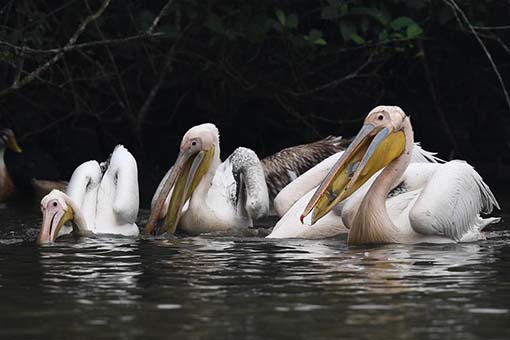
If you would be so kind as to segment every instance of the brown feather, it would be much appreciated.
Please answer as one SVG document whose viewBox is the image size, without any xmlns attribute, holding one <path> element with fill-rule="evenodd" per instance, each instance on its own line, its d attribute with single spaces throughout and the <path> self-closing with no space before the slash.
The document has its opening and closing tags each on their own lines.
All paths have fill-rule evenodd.
<svg viewBox="0 0 510 340">
<path fill-rule="evenodd" d="M 31 182 L 33 187 L 34 191 L 38 197 L 43 197 L 54 189 L 56 189 L 65 192 L 67 187 L 68 183 L 67 181 L 56 181 L 40 180 L 33 178 Z"/>
<path fill-rule="evenodd" d="M 329 136 L 321 140 L 312 143 L 295 146 L 284 149 L 276 153 L 261 160 L 264 169 L 266 181 L 269 190 L 270 200 L 272 201 L 280 191 L 294 179 L 293 174 L 297 177 L 316 165 L 326 158 L 340 151 L 345 150 L 351 140 L 344 139 L 340 137 Z"/>
</svg>

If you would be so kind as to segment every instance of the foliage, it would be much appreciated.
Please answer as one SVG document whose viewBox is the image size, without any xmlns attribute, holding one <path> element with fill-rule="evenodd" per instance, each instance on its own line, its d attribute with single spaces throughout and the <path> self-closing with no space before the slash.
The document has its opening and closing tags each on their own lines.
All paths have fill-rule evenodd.
<svg viewBox="0 0 510 340">
<path fill-rule="evenodd" d="M 397 103 L 421 114 L 418 118 L 425 127 L 439 124 L 428 116 L 437 117 L 438 112 L 451 112 L 439 127 L 444 131 L 438 142 L 450 150 L 460 143 L 459 153 L 470 147 L 465 140 L 472 126 L 485 122 L 478 111 L 473 111 L 456 131 L 452 123 L 462 115 L 466 97 L 478 104 L 494 98 L 493 116 L 505 120 L 507 109 L 486 57 L 448 0 L 331 0 L 309 1 L 299 0 L 259 1 L 171 0 L 167 12 L 162 13 L 166 0 L 145 2 L 128 0 L 112 2 L 99 18 L 87 26 L 75 44 L 84 46 L 71 49 L 26 86 L 0 95 L 2 122 L 22 132 L 28 142 L 42 142 L 43 136 L 64 126 L 69 129 L 86 129 L 104 153 L 118 142 L 126 143 L 152 162 L 159 162 L 162 169 L 167 167 L 182 132 L 195 123 L 212 120 L 230 133 L 223 135 L 227 151 L 240 143 L 252 147 L 265 154 L 287 145 L 314 139 L 329 133 L 352 133 L 364 112 L 380 102 Z M 0 6 L 0 91 L 8 88 L 55 56 L 59 47 L 64 46 L 85 18 L 99 8 L 104 1 L 9 0 Z M 505 25 L 509 3 L 494 0 L 455 0 L 475 27 Z M 479 30 L 481 36 L 499 62 L 508 56 L 508 30 Z M 469 93 L 458 93 L 459 84 L 468 83 Z M 161 162 L 160 145 L 167 145 L 169 150 Z M 475 78 L 464 70 L 473 68 L 479 73 Z M 247 118 L 251 121 L 249 127 L 239 124 Z M 158 17 L 153 33 L 149 32 Z"/>
</svg>

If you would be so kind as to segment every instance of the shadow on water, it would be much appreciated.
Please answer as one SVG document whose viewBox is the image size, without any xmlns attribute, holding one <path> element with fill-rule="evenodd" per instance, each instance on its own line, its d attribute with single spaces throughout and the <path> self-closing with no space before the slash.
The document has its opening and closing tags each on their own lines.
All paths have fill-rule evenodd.
<svg viewBox="0 0 510 340">
<path fill-rule="evenodd" d="M 37 247 L 34 243 L 40 219 L 35 208 L 20 207 L 0 208 L 1 225 L 0 237 L 0 337 L 35 338 L 43 337 L 81 339 L 119 337 L 124 339 L 153 337 L 239 339 L 352 338 L 445 339 L 508 339 L 510 335 L 507 324 L 510 319 L 510 229 L 505 222 L 491 229 L 487 241 L 468 244 L 403 246 L 347 247 L 344 237 L 319 241 L 299 240 L 268 240 L 252 237 L 186 237 L 147 240 L 105 237 L 62 240 L 51 246 Z"/>
</svg>

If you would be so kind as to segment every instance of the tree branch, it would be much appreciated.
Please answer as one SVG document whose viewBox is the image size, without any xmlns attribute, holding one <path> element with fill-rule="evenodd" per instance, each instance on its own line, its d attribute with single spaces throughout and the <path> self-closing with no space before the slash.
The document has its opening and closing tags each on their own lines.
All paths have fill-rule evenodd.
<svg viewBox="0 0 510 340">
<path fill-rule="evenodd" d="M 25 86 L 30 83 L 36 78 L 43 72 L 60 60 L 64 54 L 63 52 L 59 52 L 52 58 L 37 68 L 25 77 L 16 82 L 16 79 L 10 87 L 0 91 L 0 97 L 2 97 Z M 73 46 L 76 42 L 87 26 L 101 16 L 105 10 L 110 4 L 111 0 L 105 0 L 99 10 L 86 18 L 71 37 L 67 43 L 64 48 L 69 46 Z"/>
<path fill-rule="evenodd" d="M 462 28 L 462 23 L 460 19 L 457 15 L 458 12 L 464 21 L 468 26 L 470 30 L 475 37 L 477 41 L 480 45 L 491 65 L 494 72 L 495 73 L 500 84 L 505 97 L 506 103 L 510 110 L 510 97 L 505 85 L 504 81 L 490 53 L 477 32 L 475 28 L 471 23 L 464 12 L 457 4 L 454 0 L 442 0 L 453 10 L 457 20 Z"/>
</svg>

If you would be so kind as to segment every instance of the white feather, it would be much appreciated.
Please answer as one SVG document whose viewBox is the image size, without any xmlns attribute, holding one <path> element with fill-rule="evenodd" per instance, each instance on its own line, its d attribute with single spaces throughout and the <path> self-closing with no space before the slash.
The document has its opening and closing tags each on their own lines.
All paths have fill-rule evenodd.
<svg viewBox="0 0 510 340">
<path fill-rule="evenodd" d="M 437 169 L 424 187 L 409 213 L 409 217 L 412 228 L 418 233 L 425 235 L 443 236 L 458 242 L 462 240 L 473 240 L 473 237 L 466 237 L 467 234 L 474 235 L 479 239 L 481 230 L 487 225 L 496 221 L 495 219 L 484 219 L 480 217 L 479 213 L 491 213 L 494 207 L 500 208 L 495 197 L 479 175 L 470 165 L 463 161 L 451 161 L 437 167 Z"/>
</svg>

